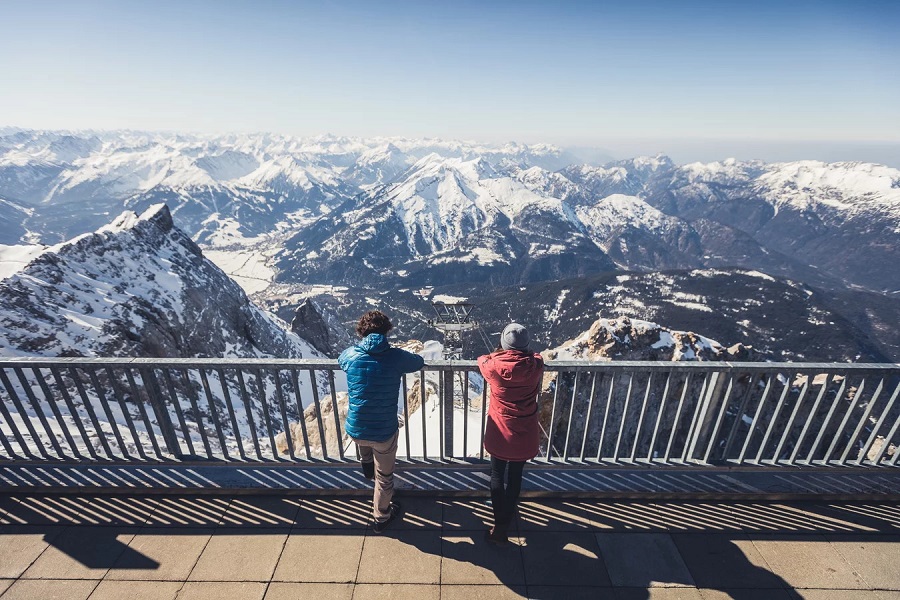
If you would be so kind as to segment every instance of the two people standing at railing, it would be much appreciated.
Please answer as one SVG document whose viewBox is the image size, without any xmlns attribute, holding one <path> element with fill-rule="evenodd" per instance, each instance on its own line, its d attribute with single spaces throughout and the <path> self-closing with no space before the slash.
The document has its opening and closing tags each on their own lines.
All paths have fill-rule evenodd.
<svg viewBox="0 0 900 600">
<path fill-rule="evenodd" d="M 388 317 L 379 310 L 365 312 L 355 328 L 362 341 L 342 352 L 338 360 L 341 369 L 346 372 L 349 400 L 345 431 L 354 441 L 360 453 L 364 475 L 375 482 L 373 505 L 373 531 L 380 533 L 403 512 L 401 505 L 393 501 L 394 477 L 399 428 L 397 410 L 397 397 L 403 374 L 418 371 L 424 366 L 424 359 L 418 355 L 389 345 L 386 335 L 393 327 Z"/>
<path fill-rule="evenodd" d="M 418 371 L 425 365 L 421 356 L 389 345 L 386 336 L 393 326 L 385 313 L 375 310 L 364 313 L 355 328 L 362 341 L 341 353 L 338 363 L 347 374 L 349 401 L 345 430 L 359 449 L 364 476 L 375 481 L 372 529 L 379 534 L 402 513 L 402 506 L 393 500 L 394 476 L 398 438 L 397 396 L 403 374 Z M 537 399 L 545 366 L 540 355 L 529 350 L 530 339 L 527 330 L 517 323 L 511 323 L 502 332 L 499 347 L 490 354 L 479 357 L 478 366 L 491 391 L 484 441 L 485 450 L 491 455 L 491 495 L 494 526 L 485 533 L 488 541 L 499 544 L 508 542 L 508 530 L 515 512 L 521 487 L 524 464 L 538 454 L 540 439 Z"/>
<path fill-rule="evenodd" d="M 521 488 L 524 464 L 539 454 L 540 431 L 537 398 L 540 390 L 544 367 L 542 356 L 529 350 L 530 338 L 527 329 L 516 323 L 511 323 L 501 333 L 500 346 L 492 353 L 478 358 L 479 370 L 490 388 L 489 410 L 484 436 L 484 448 L 491 456 L 491 498 L 494 526 L 486 532 L 487 540 L 498 545 L 508 542 L 508 530 L 514 516 Z"/>
</svg>

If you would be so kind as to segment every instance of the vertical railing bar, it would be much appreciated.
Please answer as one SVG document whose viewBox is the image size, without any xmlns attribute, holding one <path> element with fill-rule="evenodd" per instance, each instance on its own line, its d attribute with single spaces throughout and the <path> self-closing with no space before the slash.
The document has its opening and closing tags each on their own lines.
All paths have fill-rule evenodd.
<svg viewBox="0 0 900 600">
<path fill-rule="evenodd" d="M 825 394 L 832 384 L 833 378 L 833 373 L 828 373 L 825 381 L 819 391 L 806 421 L 804 424 L 797 442 L 792 451 L 787 464 L 795 464 L 796 458 L 799 452 L 818 411 Z"/>
<path fill-rule="evenodd" d="M 671 455 L 671 451 L 677 431 L 683 408 L 692 380 L 692 373 L 688 372 L 684 383 L 674 419 L 672 424 L 672 428 L 667 445 L 665 454 L 663 458 L 664 463 L 668 463 Z"/>
<path fill-rule="evenodd" d="M 653 370 L 648 373 L 648 378 L 644 396 L 638 421 L 635 431 L 635 436 L 629 458 L 631 462 L 635 461 L 638 446 L 649 400 L 651 393 L 651 388 L 654 374 Z"/>
<path fill-rule="evenodd" d="M 892 440 L 900 428 L 900 418 L 895 420 L 883 444 L 872 463 L 874 465 L 878 465 L 888 450 Z M 895 450 L 894 459 L 900 454 L 900 451 Z M 888 460 L 884 461 L 889 464 L 893 464 Z M 900 390 L 900 385 L 898 385 L 898 390 Z M 895 398 L 896 396 L 896 390 L 895 392 Z"/>
<path fill-rule="evenodd" d="M 54 397 L 44 377 L 43 373 L 39 367 L 32 367 L 32 371 L 45 397 L 45 399 L 53 414 L 65 438 L 71 449 L 73 454 L 72 458 L 80 458 L 81 455 L 77 448 L 74 438 L 72 436 Z"/>
<path fill-rule="evenodd" d="M 422 417 L 422 436 L 423 460 L 427 460 L 427 425 L 426 402 L 427 397 L 426 388 L 425 370 L 424 368 L 420 370 L 420 410 Z"/>
<path fill-rule="evenodd" d="M 314 371 L 309 368 L 308 373 L 310 378 L 312 394 L 316 412 L 317 423 L 318 427 L 323 459 L 328 460 L 327 444 L 325 435 L 324 424 L 322 417 L 321 405 Z M 338 444 L 341 445 L 339 440 Z"/>
<path fill-rule="evenodd" d="M 605 434 L 607 427 L 609 414 L 614 393 L 614 388 L 616 373 L 611 371 L 609 381 L 609 388 L 602 422 L 596 459 L 598 463 L 600 462 Z"/>
<path fill-rule="evenodd" d="M 273 375 L 276 391 L 276 401 L 278 404 L 285 435 L 285 439 L 288 449 L 288 454 L 291 460 L 296 462 L 297 458 L 295 454 L 293 439 L 293 435 L 288 421 L 286 404 L 281 387 L 281 372 L 277 367 L 271 370 Z"/>
<path fill-rule="evenodd" d="M 406 457 L 407 461 L 411 461 L 410 446 L 410 436 L 409 431 L 410 427 L 408 405 L 408 390 L 407 375 L 405 372 L 402 376 L 403 413 L 404 421 L 404 436 L 406 448 Z"/>
<path fill-rule="evenodd" d="M 239 457 L 245 461 L 249 460 L 247 456 L 243 443 L 243 438 L 237 420 L 236 412 L 234 407 L 224 369 L 218 366 L 215 370 L 219 378 L 227 410 L 228 410 L 230 420 L 233 430 L 233 434 L 237 445 Z"/>
<path fill-rule="evenodd" d="M 9 426 L 14 437 L 18 440 L 18 434 L 16 425 L 12 421 L 11 416 L 5 404 L 4 398 L 0 398 L 0 416 Z M 18 459 L 20 455 L 14 451 L 13 447 L 7 438 L 6 434 L 0 432 L 0 441 L 9 459 L 13 460 Z"/>
<path fill-rule="evenodd" d="M 299 422 L 301 431 L 307 460 L 312 462 L 312 457 L 307 429 L 305 421 L 305 413 L 300 392 L 299 377 L 296 369 L 290 368 L 292 384 L 295 394 L 299 417 Z M 315 385 L 315 381 L 311 381 L 311 385 Z"/>
<path fill-rule="evenodd" d="M 484 458 L 484 437 L 486 426 L 486 407 L 488 400 L 487 389 L 488 387 L 487 380 L 483 378 L 481 412 L 480 454 L 479 455 L 482 461 Z M 538 391 L 538 396 L 536 399 L 536 403 L 538 402 L 540 394 Z"/>
<path fill-rule="evenodd" d="M 555 418 L 559 389 L 561 386 L 562 372 L 557 372 L 555 381 L 554 382 L 554 392 L 551 407 L 551 418 L 548 426 L 547 437 L 547 450 L 545 459 L 548 464 L 551 461 L 553 448 L 553 433 Z"/>
<path fill-rule="evenodd" d="M 282 459 L 278 456 L 274 436 L 273 427 L 266 395 L 267 395 L 266 382 L 261 368 L 253 369 L 257 379 L 257 390 L 262 409 L 267 433 L 270 443 L 270 449 L 274 460 L 281 461 Z M 310 371 L 311 381 L 315 381 L 311 370 Z M 323 454 L 325 450 L 324 447 L 325 443 L 323 430 Z"/>
<path fill-rule="evenodd" d="M 469 402 L 468 404 L 469 381 L 468 372 L 463 370 L 463 411 L 463 444 L 462 457 L 464 460 L 468 458 L 467 454 L 468 430 Z"/>
<path fill-rule="evenodd" d="M 738 464 L 744 463 L 746 454 L 753 436 L 756 430 L 759 418 L 765 405 L 772 387 L 772 381 L 777 379 L 777 373 L 772 373 L 768 378 L 763 392 L 755 412 L 738 458 Z M 785 386 L 791 388 L 792 377 L 786 377 Z M 793 375 L 789 371 L 789 375 Z"/>
<path fill-rule="evenodd" d="M 158 461 L 162 459 L 162 453 L 159 445 L 150 419 L 136 385 L 131 369 L 125 366 L 124 371 L 132 393 L 135 403 L 138 407 L 143 421 L 146 427 L 147 433 Z M 142 447 L 142 442 L 138 439 L 136 442 L 141 449 Z M 142 380 L 145 384 L 145 388 L 150 384 L 142 378 Z M 160 423 L 161 432 L 164 424 Z M 148 388 L 147 392 L 149 396 L 151 392 Z"/>
<path fill-rule="evenodd" d="M 694 437 L 699 427 L 698 421 L 701 417 L 700 411 L 707 400 L 706 395 L 712 391 L 710 386 L 713 373 L 705 372 L 700 392 L 695 403 L 693 413 L 688 422 L 689 426 L 682 451 L 681 462 L 687 462 L 689 458 L 693 456 L 694 445 Z"/>
<path fill-rule="evenodd" d="M 167 390 L 176 413 L 177 418 L 182 432 L 182 436 L 185 440 L 189 455 L 195 455 L 193 444 L 190 434 L 176 390 L 171 376 L 170 369 L 162 368 Z"/>
<path fill-rule="evenodd" d="M 840 464 L 845 464 L 851 449 L 860 435 L 869 418 L 874 407 L 883 389 L 884 379 L 882 376 L 875 391 L 869 401 L 865 411 L 846 446 L 844 451 L 841 456 Z"/>
<path fill-rule="evenodd" d="M 438 370 L 437 374 L 438 380 L 438 413 L 439 435 L 439 459 L 442 463 L 446 459 L 445 454 L 446 441 L 445 436 L 444 410 L 445 380 L 444 372 Z"/>
<path fill-rule="evenodd" d="M 108 379 L 115 398 L 120 407 L 127 426 L 134 440 L 136 450 L 142 459 L 149 460 L 138 433 L 121 389 L 118 384 L 114 373 L 108 365 L 104 370 Z M 134 404 L 139 407 L 142 415 L 144 424 L 147 429 L 148 436 L 153 442 L 153 447 L 157 457 L 161 454 L 156 446 L 154 433 L 143 407 L 143 403 L 134 384 L 133 380 L 129 378 L 129 384 L 131 384 L 131 393 L 134 400 Z M 130 376 L 130 371 L 126 366 L 123 370 L 126 376 Z"/>
<path fill-rule="evenodd" d="M 336 390 L 334 372 L 332 369 L 328 369 L 328 378 L 333 409 L 333 413 L 339 457 L 341 461 L 345 460 L 342 429 L 340 421 L 340 417 Z"/>
<path fill-rule="evenodd" d="M 783 448 L 792 430 L 801 406 L 802 405 L 809 390 L 813 384 L 813 374 L 809 373 L 806 382 L 803 386 L 788 420 L 783 429 L 772 459 L 773 464 L 778 462 Z M 771 436 L 776 424 L 781 411 L 786 402 L 790 389 L 787 385 L 779 401 L 756 457 L 756 462 L 759 463 L 765 448 Z"/>
<path fill-rule="evenodd" d="M 55 435 L 50 427 L 39 401 L 35 395 L 22 368 L 14 368 L 16 375 L 44 430 L 53 448 L 62 459 L 65 456 L 61 446 Z M 50 458 L 48 454 L 46 458 Z"/>
<path fill-rule="evenodd" d="M 613 455 L 613 461 L 615 462 L 618 460 L 619 450 L 628 410 L 632 393 L 634 378 L 634 373 L 629 373 L 629 381 L 626 394 L 626 397 L 623 408 L 622 416 Z"/>
<path fill-rule="evenodd" d="M 831 457 L 837 446 L 849 420 L 859 401 L 863 395 L 866 383 L 866 377 L 863 376 L 852 401 L 842 420 L 840 425 L 836 431 L 834 437 L 824 458 L 823 463 L 827 465 Z"/>
<path fill-rule="evenodd" d="M 150 407 L 157 420 L 157 426 L 159 430 L 164 444 L 169 455 L 176 459 L 182 458 L 181 450 L 164 396 L 156 374 L 156 368 L 144 367 L 137 369 L 146 390 Z"/>
<path fill-rule="evenodd" d="M 94 427 L 98 438 L 106 454 L 108 461 L 114 458 L 111 448 L 94 409 L 92 402 L 87 394 L 82 380 L 75 367 L 69 367 L 68 369 L 90 420 Z"/>
<path fill-rule="evenodd" d="M 847 384 L 851 374 L 846 373 L 843 378 L 834 398 L 824 421 L 819 431 L 807 457 L 806 463 L 811 464 L 814 459 L 815 454 L 821 443 L 828 427 L 847 388 Z"/>
<path fill-rule="evenodd" d="M 99 459 L 96 451 L 91 443 L 87 432 L 75 406 L 71 395 L 65 385 L 61 374 L 58 367 L 55 365 L 49 369 L 63 397 L 64 402 L 76 426 L 88 452 L 93 459 Z M 80 458 L 84 455 L 79 450 L 76 450 Z"/>
<path fill-rule="evenodd" d="M 207 399 L 210 413 L 210 418 L 216 431 L 217 437 L 220 443 L 220 449 L 225 460 L 232 460 L 227 447 L 227 442 L 220 422 L 218 410 L 216 406 L 215 399 L 212 393 L 205 367 L 199 367 L 198 370 L 205 395 Z"/>
<path fill-rule="evenodd" d="M 597 385 L 598 371 L 594 370 L 591 374 L 592 378 L 591 383 L 591 389 L 589 397 L 588 408 L 585 420 L 581 447 L 579 459 L 583 464 L 585 459 L 586 443 L 588 436 L 591 418 L 592 416 L 592 409 L 596 391 Z M 604 374 L 600 372 L 601 385 Z"/>
<path fill-rule="evenodd" d="M 703 460 L 704 463 L 709 464 L 711 454 L 719 435 L 724 419 L 733 389 L 736 376 L 733 372 L 729 374 L 729 379 L 716 422 L 710 437 Z"/>
<path fill-rule="evenodd" d="M 0 411 L 3 417 L 9 425 L 12 434 L 16 441 L 19 445 L 22 452 L 27 458 L 36 458 L 29 448 L 18 427 L 13 420 L 12 416 L 7 407 L 5 402 L 0 398 Z M 5 373 L 5 369 L 0 368 L 0 376 L 3 380 L 4 386 L 7 390 L 7 393 L 12 396 L 9 392 L 11 386 L 7 385 L 8 379 Z M 16 453 L 11 453 L 11 456 L 16 456 Z M 21 419 L 25 422 L 25 416 Z M 0 436 L 5 440 L 6 436 Z M 20 417 L 24 414 L 20 412 Z"/>
<path fill-rule="evenodd" d="M 183 380 L 194 415 L 195 421 L 208 459 L 213 459 L 213 455 L 207 432 L 202 419 L 202 414 L 199 408 L 199 400 L 197 392 L 189 375 L 188 369 L 178 369 L 182 376 Z"/>
<path fill-rule="evenodd" d="M 883 410 L 868 440 L 863 448 L 859 458 L 856 462 L 857 465 L 861 465 L 873 445 L 878 433 L 881 429 L 885 420 L 891 411 L 900 391 L 900 382 L 895 387 L 894 391 L 886 406 Z M 889 440 L 886 439 L 882 447 L 886 448 L 889 444 Z M 877 460 L 871 464 L 877 465 Z"/>
<path fill-rule="evenodd" d="M 723 451 L 723 460 L 726 460 L 736 439 L 740 426 L 743 422 L 743 417 L 750 400 L 755 389 L 760 381 L 760 375 L 754 373 L 751 377 L 746 391 L 738 408 L 736 417 L 730 429 Z"/>
<path fill-rule="evenodd" d="M 658 413 L 656 418 L 650 445 L 648 450 L 647 461 L 653 461 L 654 459 L 653 452 L 656 445 L 657 439 L 666 404 L 667 397 L 669 392 L 672 375 L 672 371 L 668 371 Z"/>
<path fill-rule="evenodd" d="M 96 369 L 89 367 L 86 371 L 97 395 L 99 401 L 108 419 L 108 422 L 118 445 L 121 455 L 130 461 L 131 457 L 126 448 L 118 426 L 113 416 L 106 396 L 103 392 L 96 373 Z"/>
<path fill-rule="evenodd" d="M 580 372 L 577 368 L 574 371 L 574 379 L 572 391 L 572 396 L 569 413 L 564 446 L 563 457 L 565 463 L 568 459 L 568 450 L 575 405 L 577 400 L 578 386 L 578 380 Z"/>
<path fill-rule="evenodd" d="M 238 367 L 236 370 L 239 386 L 239 391 L 248 421 L 251 437 L 256 455 L 258 460 L 263 461 L 264 459 L 262 454 L 255 422 L 253 415 L 252 397 L 248 392 L 242 368 Z M 308 446 L 306 451 L 309 452 Z"/>
</svg>

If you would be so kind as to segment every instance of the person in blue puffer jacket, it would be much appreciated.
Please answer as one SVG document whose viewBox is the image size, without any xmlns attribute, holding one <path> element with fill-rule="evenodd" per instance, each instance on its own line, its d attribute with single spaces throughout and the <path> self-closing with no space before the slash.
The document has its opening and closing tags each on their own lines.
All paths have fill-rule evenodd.
<svg viewBox="0 0 900 600">
<path fill-rule="evenodd" d="M 372 528 L 378 534 L 402 513 L 400 504 L 393 501 L 393 475 L 396 459 L 398 436 L 398 403 L 402 374 L 418 371 L 424 366 L 424 359 L 418 355 L 389 345 L 386 335 L 394 326 L 382 311 L 373 310 L 365 313 L 360 319 L 355 330 L 362 339 L 360 343 L 343 351 L 338 360 L 340 367 L 347 375 L 349 402 L 345 430 L 359 448 L 364 476 L 375 481 Z"/>
</svg>

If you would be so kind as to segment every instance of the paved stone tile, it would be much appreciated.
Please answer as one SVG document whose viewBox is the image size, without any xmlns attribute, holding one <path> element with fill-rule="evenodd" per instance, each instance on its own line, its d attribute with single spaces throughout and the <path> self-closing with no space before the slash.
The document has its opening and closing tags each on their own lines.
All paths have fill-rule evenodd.
<svg viewBox="0 0 900 600">
<path fill-rule="evenodd" d="M 393 530 L 437 530 L 442 528 L 442 520 L 443 506 L 436 498 L 426 497 L 401 497 L 396 499 L 402 504 L 403 510 L 402 518 L 389 526 Z"/>
<path fill-rule="evenodd" d="M 294 525 L 301 503 L 300 498 L 271 496 L 240 496 L 233 498 L 221 520 L 219 525 L 228 526 L 273 528 L 289 528 Z"/>
<path fill-rule="evenodd" d="M 753 536 L 753 543 L 772 570 L 786 581 L 789 587 L 800 588 L 835 589 L 866 589 L 870 587 L 825 538 L 813 533 L 800 536 Z"/>
<path fill-rule="evenodd" d="M 660 517 L 669 532 L 687 532 L 694 531 L 710 533 L 715 532 L 742 532 L 741 524 L 732 513 L 730 504 L 718 502 L 673 501 L 654 503 Z"/>
<path fill-rule="evenodd" d="M 230 503 L 230 498 L 210 496 L 178 496 L 176 497 L 164 497 L 160 499 L 154 511 L 144 524 L 149 527 L 214 527 L 219 524 Z"/>
<path fill-rule="evenodd" d="M 440 500 L 443 507 L 443 528 L 445 532 L 450 530 L 471 531 L 483 531 L 492 525 L 493 521 L 492 509 L 486 498 L 468 499 L 459 499 Z M 518 518 L 515 518 L 510 530 L 516 531 Z"/>
<path fill-rule="evenodd" d="M 882 535 L 868 536 L 825 535 L 831 545 L 851 567 L 864 581 L 870 587 L 875 589 L 900 591 L 900 535 L 896 536 Z"/>
<path fill-rule="evenodd" d="M 528 586 L 527 591 L 527 598 L 534 600 L 616 600 L 615 592 L 614 588 L 596 587 L 550 586 Z M 524 591 L 518 594 L 510 597 L 514 598 L 525 597 Z M 512 592 L 518 592 L 514 587 Z"/>
<path fill-rule="evenodd" d="M 0 595 L 10 587 L 15 581 L 14 579 L 0 579 Z"/>
<path fill-rule="evenodd" d="M 186 582 L 178 594 L 177 600 L 262 600 L 266 591 L 267 584 L 258 582 Z"/>
<path fill-rule="evenodd" d="M 436 584 L 440 582 L 441 559 L 441 535 L 439 531 L 396 531 L 392 532 L 388 531 L 381 535 L 370 534 L 366 536 L 359 566 L 357 583 L 411 583 Z"/>
<path fill-rule="evenodd" d="M 818 529 L 806 512 L 790 504 L 767 502 L 736 502 L 730 504 L 733 515 L 740 524 L 742 529 L 749 534 L 764 533 L 798 534 L 808 532 L 814 532 Z"/>
<path fill-rule="evenodd" d="M 98 583 L 96 580 L 18 580 L 3 595 L 3 600 L 86 600 Z"/>
<path fill-rule="evenodd" d="M 40 556 L 21 576 L 27 579 L 101 579 L 120 557 L 134 553 L 129 550 L 128 544 L 134 536 L 136 530 L 121 530 L 116 528 L 72 526 L 66 528 L 52 539 L 49 546 Z"/>
<path fill-rule="evenodd" d="M 525 585 L 525 580 L 521 550 L 521 539 L 512 537 L 509 544 L 502 546 L 496 546 L 486 541 L 481 531 L 466 534 L 459 532 L 443 536 L 441 550 L 443 559 L 441 563 L 441 584 L 488 584 Z"/>
<path fill-rule="evenodd" d="M 519 528 L 520 532 L 531 531 L 588 531 L 593 530 L 593 524 L 589 513 L 583 510 L 578 501 L 540 500 L 527 500 L 519 503 Z"/>
<path fill-rule="evenodd" d="M 665 520 L 662 519 L 656 506 L 642 502 L 616 501 L 585 500 L 578 502 L 579 508 L 589 516 L 595 531 L 632 531 L 663 532 L 668 531 Z"/>
<path fill-rule="evenodd" d="M 683 586 L 694 587 L 694 581 L 669 534 L 655 533 L 597 533 L 596 538 L 612 584 L 617 587 L 676 587 Z"/>
<path fill-rule="evenodd" d="M 61 532 L 64 528 L 39 528 L 19 526 L 1 526 L 0 531 L 0 578 L 17 578 L 44 552 L 53 538 Z"/>
<path fill-rule="evenodd" d="M 807 513 L 809 519 L 822 531 L 836 533 L 882 533 L 895 535 L 900 534 L 900 503 L 862 503 L 858 502 L 840 503 L 806 502 L 808 503 L 792 503 L 799 509 Z"/>
<path fill-rule="evenodd" d="M 283 583 L 273 582 L 269 586 L 265 596 L 265 600 L 296 600 L 301 599 L 330 600 L 352 600 L 354 589 L 353 584 L 311 583 Z"/>
<path fill-rule="evenodd" d="M 725 534 L 672 534 L 672 538 L 676 545 L 682 558 L 698 587 L 722 589 L 727 588 L 783 588 L 787 586 L 782 579 L 770 571 L 762 556 L 753 544 L 745 535 L 733 533 Z"/>
<path fill-rule="evenodd" d="M 367 527 L 372 519 L 372 499 L 337 497 L 315 497 L 302 499 L 295 523 L 295 529 L 310 529 L 314 528 L 327 529 L 350 529 L 354 530 Z"/>
<path fill-rule="evenodd" d="M 525 586 L 479 585 L 442 585 L 440 589 L 441 593 L 441 600 L 515 600 L 527 598 L 541 598 L 544 597 L 527 594 Z M 574 598 L 570 594 L 559 598 Z"/>
<path fill-rule="evenodd" d="M 529 586 L 534 585 L 609 586 L 610 582 L 597 542 L 595 534 L 584 532 L 529 532 L 523 536 L 524 542 L 523 551 L 526 581 Z"/>
<path fill-rule="evenodd" d="M 363 548 L 364 530 L 351 530 L 339 529 L 334 531 L 316 530 L 300 530 L 294 529 L 288 537 L 273 577 L 275 581 L 298 582 L 350 583 L 355 581 Z"/>
<path fill-rule="evenodd" d="M 441 586 L 435 585 L 407 584 L 359 584 L 353 589 L 352 600 L 439 600 L 441 596 Z"/>
<path fill-rule="evenodd" d="M 151 497 L 105 496 L 99 496 L 91 499 L 88 509 L 99 525 L 124 526 L 143 526 L 148 520 L 157 507 L 159 499 Z"/>
<path fill-rule="evenodd" d="M 262 529 L 235 529 L 219 528 L 211 537 L 189 577 L 190 581 L 267 581 L 271 579 L 285 544 L 288 532 L 283 529 L 266 530 Z"/>
<path fill-rule="evenodd" d="M 121 581 L 103 580 L 90 596 L 90 600 L 121 600 L 125 598 L 134 598 L 140 600 L 174 600 L 183 584 L 179 582 L 141 581 Z"/>
<path fill-rule="evenodd" d="M 678 588 L 664 588 L 656 587 L 647 589 L 637 588 L 615 588 L 614 591 L 616 600 L 703 600 L 700 590 L 693 588 L 680 587 Z"/>
<path fill-rule="evenodd" d="M 68 525 L 75 524 L 90 525 L 99 523 L 86 510 L 91 500 L 78 496 L 0 496 L 0 508 L 4 513 L 0 520 L 0 524 L 42 525 Z"/>
<path fill-rule="evenodd" d="M 705 600 L 793 600 L 789 590 L 776 588 L 774 589 L 731 589 L 700 589 L 701 596 Z"/>
<path fill-rule="evenodd" d="M 900 593 L 891 591 L 849 590 L 802 589 L 789 591 L 789 597 L 793 600 L 895 600 L 900 599 Z"/>
<path fill-rule="evenodd" d="M 116 580 L 151 580 L 182 581 L 186 580 L 211 536 L 212 529 L 191 529 L 145 528 L 132 539 L 129 545 L 133 552 L 123 555 L 110 570 L 105 578 Z"/>
</svg>

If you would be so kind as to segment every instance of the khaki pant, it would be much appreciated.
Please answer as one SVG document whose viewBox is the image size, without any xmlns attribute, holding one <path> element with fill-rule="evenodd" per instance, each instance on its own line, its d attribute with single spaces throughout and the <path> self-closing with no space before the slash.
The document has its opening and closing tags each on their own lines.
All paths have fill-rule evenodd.
<svg viewBox="0 0 900 600">
<path fill-rule="evenodd" d="M 395 466 L 399 431 L 389 439 L 381 442 L 353 439 L 357 446 L 363 463 L 370 463 L 374 461 L 375 469 L 375 482 L 373 504 L 373 516 L 376 521 L 383 522 L 387 520 L 390 515 L 389 506 L 393 496 L 394 486 L 394 479 L 393 475 Z"/>
</svg>

